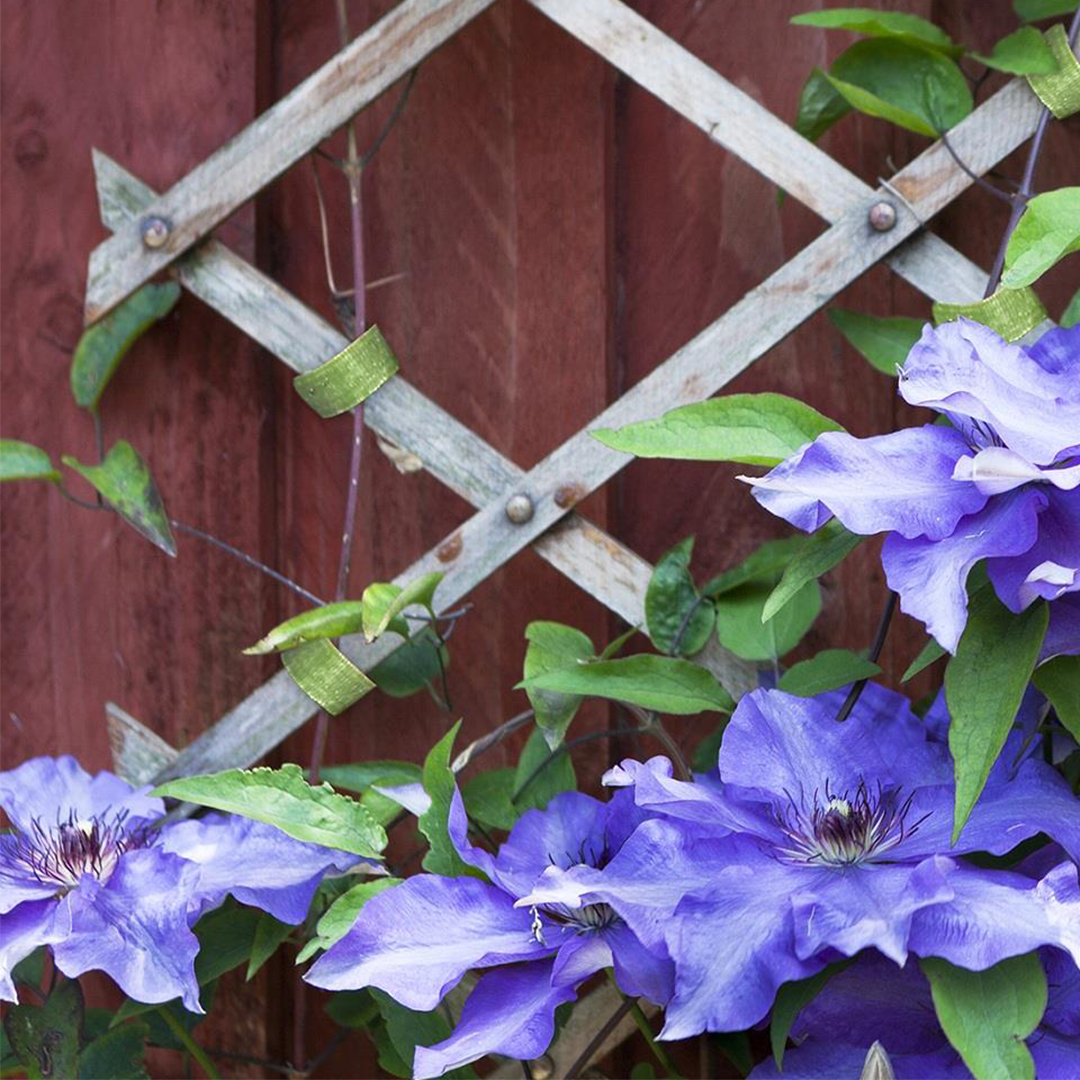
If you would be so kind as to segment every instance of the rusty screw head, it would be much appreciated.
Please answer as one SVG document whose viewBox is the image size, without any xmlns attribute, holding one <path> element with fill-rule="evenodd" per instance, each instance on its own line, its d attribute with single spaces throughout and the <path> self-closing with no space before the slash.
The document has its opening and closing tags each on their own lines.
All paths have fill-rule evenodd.
<svg viewBox="0 0 1080 1080">
<path fill-rule="evenodd" d="M 870 208 L 868 216 L 869 223 L 873 229 L 879 232 L 886 232 L 892 229 L 897 221 L 897 214 L 895 206 L 891 203 L 883 200 L 875 204 Z"/>
<path fill-rule="evenodd" d="M 158 216 L 149 216 L 141 222 L 141 232 L 142 240 L 145 246 L 152 249 L 161 248 L 167 241 L 171 232 L 171 226 L 167 220 Z"/>
<path fill-rule="evenodd" d="M 524 524 L 532 518 L 534 513 L 534 504 L 529 496 L 521 492 L 510 497 L 505 506 L 505 512 L 508 519 L 515 524 Z"/>
</svg>

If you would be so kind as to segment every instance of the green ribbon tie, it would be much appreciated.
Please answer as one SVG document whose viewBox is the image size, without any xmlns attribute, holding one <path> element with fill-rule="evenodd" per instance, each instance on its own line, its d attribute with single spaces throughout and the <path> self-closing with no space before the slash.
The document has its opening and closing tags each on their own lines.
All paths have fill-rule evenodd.
<svg viewBox="0 0 1080 1080">
<path fill-rule="evenodd" d="M 285 668 L 301 690 L 330 715 L 338 715 L 373 689 L 377 685 L 354 664 L 327 638 L 310 641 L 282 653 Z"/>
<path fill-rule="evenodd" d="M 294 379 L 294 387 L 307 403 L 323 418 L 330 418 L 351 410 L 372 394 L 400 369 L 397 359 L 377 326 L 372 325 L 358 338 L 329 360 Z"/>
<path fill-rule="evenodd" d="M 1009 342 L 1016 341 L 1041 323 L 1047 316 L 1046 310 L 1035 292 L 1029 287 L 1018 289 L 999 289 L 991 296 L 972 304 L 953 304 L 936 302 L 931 306 L 935 323 L 940 324 L 964 316 L 987 326 Z"/>
<path fill-rule="evenodd" d="M 1062 119 L 1080 111 L 1080 62 L 1070 46 L 1064 25 L 1059 23 L 1049 29 L 1044 35 L 1058 65 L 1057 70 L 1046 74 L 1032 74 L 1027 76 L 1030 87 L 1056 118 Z"/>
</svg>

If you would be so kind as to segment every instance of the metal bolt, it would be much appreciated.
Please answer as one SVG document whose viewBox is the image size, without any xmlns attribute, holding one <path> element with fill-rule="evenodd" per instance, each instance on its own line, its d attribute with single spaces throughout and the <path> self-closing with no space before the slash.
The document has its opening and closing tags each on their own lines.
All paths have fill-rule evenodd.
<svg viewBox="0 0 1080 1080">
<path fill-rule="evenodd" d="M 532 518 L 534 513 L 534 504 L 528 495 L 520 493 L 510 497 L 505 506 L 505 512 L 508 519 L 515 524 L 524 524 Z"/>
<path fill-rule="evenodd" d="M 149 216 L 141 222 L 141 234 L 144 245 L 149 248 L 154 249 L 161 248 L 167 241 L 171 232 L 171 224 L 163 218 L 158 216 Z"/>
<path fill-rule="evenodd" d="M 540 1057 L 529 1062 L 530 1070 L 534 1080 L 550 1080 L 555 1074 L 555 1065 L 551 1056 L 545 1053 Z"/>
<path fill-rule="evenodd" d="M 868 216 L 869 223 L 874 230 L 881 232 L 886 232 L 892 229 L 897 221 L 897 214 L 895 206 L 891 203 L 883 200 L 873 205 L 870 210 Z"/>
</svg>

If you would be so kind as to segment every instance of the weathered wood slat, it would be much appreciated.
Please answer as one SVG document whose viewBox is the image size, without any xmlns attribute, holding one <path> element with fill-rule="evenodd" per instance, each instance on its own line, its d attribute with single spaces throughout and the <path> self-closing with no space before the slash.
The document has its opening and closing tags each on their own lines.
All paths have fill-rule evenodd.
<svg viewBox="0 0 1080 1080">
<path fill-rule="evenodd" d="M 652 24 L 618 0 L 529 0 L 533 5 L 704 132 L 831 223 L 840 219 L 860 200 L 869 199 L 875 190 Z M 946 295 L 967 302 L 981 298 L 988 277 L 975 264 L 937 237 L 922 233 L 888 259 L 890 267 L 934 300 Z M 1006 142 L 1018 135 L 1021 142 L 1033 133 L 1041 105 L 1023 79 L 1016 79 L 998 94 L 998 114 L 1011 113 L 1004 134 Z M 908 202 L 916 203 L 901 184 L 895 187 Z M 902 201 L 885 193 L 897 205 Z"/>
<path fill-rule="evenodd" d="M 349 119 L 494 2 L 490 0 L 405 0 L 401 3 L 147 207 L 145 212 L 171 224 L 167 242 L 154 250 L 143 245 L 138 221 L 129 221 L 90 254 L 84 319 L 93 322 L 194 244 L 241 205 Z"/>
</svg>

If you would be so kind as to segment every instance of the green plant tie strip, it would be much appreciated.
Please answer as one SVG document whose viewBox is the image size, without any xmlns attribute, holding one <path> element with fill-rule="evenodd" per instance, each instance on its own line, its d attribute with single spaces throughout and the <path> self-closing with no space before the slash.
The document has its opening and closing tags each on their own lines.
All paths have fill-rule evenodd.
<svg viewBox="0 0 1080 1080">
<path fill-rule="evenodd" d="M 329 418 L 347 412 L 365 400 L 400 369 L 397 359 L 377 326 L 372 325 L 358 338 L 329 360 L 294 379 L 295 388 L 304 400 L 323 418 Z"/>
<path fill-rule="evenodd" d="M 1029 287 L 1018 289 L 998 289 L 993 295 L 973 304 L 964 304 L 933 303 L 932 308 L 935 323 L 940 324 L 964 316 L 987 326 L 1009 342 L 1018 340 L 1048 317 L 1045 308 L 1034 291 Z"/>
<path fill-rule="evenodd" d="M 1030 87 L 1057 119 L 1064 119 L 1080 110 L 1080 61 L 1070 47 L 1064 24 L 1058 23 L 1045 32 L 1045 37 L 1058 65 L 1057 70 L 1052 73 L 1027 75 Z"/>
<path fill-rule="evenodd" d="M 301 690 L 330 715 L 338 715 L 374 688 L 376 684 L 355 665 L 327 638 L 314 640 L 282 653 L 285 668 Z"/>
</svg>

